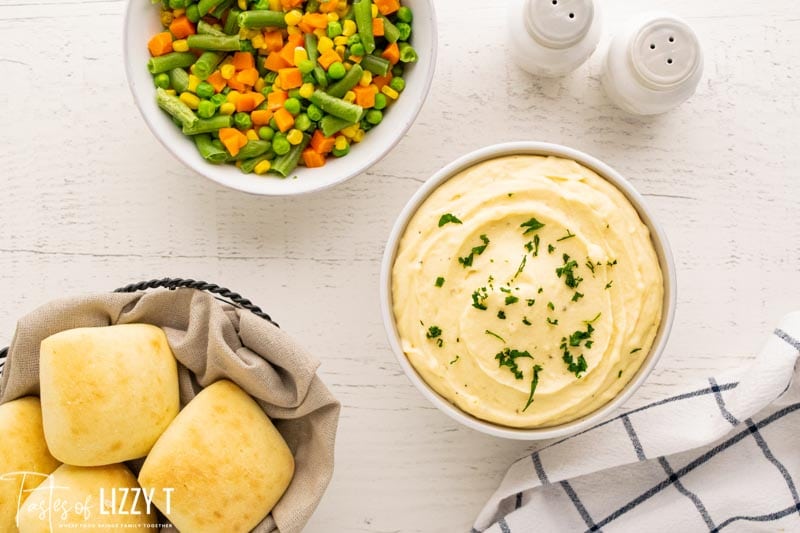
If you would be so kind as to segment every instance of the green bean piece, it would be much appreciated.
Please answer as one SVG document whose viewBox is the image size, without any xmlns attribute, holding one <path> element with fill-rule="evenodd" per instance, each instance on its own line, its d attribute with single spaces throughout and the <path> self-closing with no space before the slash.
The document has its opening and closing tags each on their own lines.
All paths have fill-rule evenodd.
<svg viewBox="0 0 800 533">
<path fill-rule="evenodd" d="M 315 90 L 311 98 L 312 103 L 324 111 L 330 114 L 348 121 L 354 123 L 359 121 L 363 113 L 363 107 L 350 103 L 342 99 L 334 97 L 320 90 Z"/>
<path fill-rule="evenodd" d="M 237 7 L 231 7 L 228 13 L 228 16 L 223 27 L 224 34 L 232 35 L 236 35 L 239 31 L 238 16 L 241 12 Z"/>
<path fill-rule="evenodd" d="M 168 4 L 171 9 L 178 9 L 185 8 L 187 5 L 187 0 L 169 0 Z"/>
<path fill-rule="evenodd" d="M 200 0 L 197 5 L 198 5 L 198 11 L 201 17 L 206 15 L 212 10 L 218 6 L 223 0 Z"/>
<path fill-rule="evenodd" d="M 359 35 L 367 53 L 372 53 L 375 49 L 375 42 L 372 27 L 372 5 L 370 0 L 356 0 L 353 4 L 353 9 L 355 16 L 355 20 Z"/>
<path fill-rule="evenodd" d="M 319 0 L 309 0 L 306 5 L 305 12 L 308 13 L 314 13 L 319 11 L 319 8 L 320 4 Z"/>
<path fill-rule="evenodd" d="M 154 83 L 157 88 L 169 89 L 171 84 L 169 76 L 167 73 L 161 73 L 154 76 Z"/>
<path fill-rule="evenodd" d="M 195 61 L 195 56 L 190 52 L 172 52 L 161 56 L 152 57 L 148 60 L 147 67 L 151 74 L 157 74 L 169 71 L 175 68 L 186 68 L 192 65 Z"/>
<path fill-rule="evenodd" d="M 318 40 L 316 35 L 312 33 L 307 33 L 305 36 L 305 46 L 309 60 L 315 64 L 317 61 L 319 56 L 318 47 Z"/>
<path fill-rule="evenodd" d="M 407 41 L 410 37 L 412 30 L 409 24 L 403 22 L 399 22 L 396 26 L 399 32 L 399 41 Z"/>
<path fill-rule="evenodd" d="M 189 47 L 195 49 L 217 51 L 237 51 L 241 50 L 241 44 L 238 35 L 224 36 L 224 37 L 209 35 L 202 35 L 197 34 L 193 35 L 189 35 L 186 40 Z"/>
<path fill-rule="evenodd" d="M 221 21 L 223 17 L 222 18 L 222 14 L 224 13 L 236 3 L 236 0 L 224 0 L 216 6 L 210 15 L 216 18 Z"/>
<path fill-rule="evenodd" d="M 309 104 L 306 110 L 306 112 L 311 121 L 316 122 L 322 119 L 323 113 L 321 109 L 313 104 Z"/>
<path fill-rule="evenodd" d="M 260 10 L 251 10 L 242 12 L 238 16 L 238 23 L 240 27 L 251 29 L 258 29 L 266 27 L 283 28 L 287 27 L 285 20 L 285 15 L 282 11 Z"/>
<path fill-rule="evenodd" d="M 417 52 L 415 50 L 410 44 L 402 41 L 399 45 L 400 57 L 400 61 L 404 63 L 416 62 L 418 58 Z"/>
<path fill-rule="evenodd" d="M 343 129 L 353 125 L 355 123 L 330 115 L 325 115 L 319 122 L 319 128 L 325 137 L 331 137 Z"/>
<path fill-rule="evenodd" d="M 200 120 L 189 107 L 185 104 L 177 97 L 169 94 L 163 88 L 156 88 L 156 94 L 157 104 L 184 127 L 194 127 Z"/>
<path fill-rule="evenodd" d="M 347 6 L 347 9 L 345 13 L 340 18 L 340 20 L 355 20 L 355 15 L 354 10 L 352 6 Z"/>
<path fill-rule="evenodd" d="M 170 84 L 173 89 L 178 93 L 184 92 L 188 89 L 189 79 L 189 74 L 182 68 L 174 68 L 169 71 Z"/>
<path fill-rule="evenodd" d="M 249 140 L 245 146 L 241 148 L 238 154 L 234 158 L 234 160 L 241 161 L 254 158 L 263 155 L 271 149 L 271 143 L 263 140 Z"/>
<path fill-rule="evenodd" d="M 365 55 L 360 64 L 364 69 L 378 76 L 386 76 L 391 66 L 391 62 L 384 58 L 372 55 Z"/>
<path fill-rule="evenodd" d="M 397 20 L 401 22 L 408 23 L 410 24 L 413 20 L 413 13 L 411 9 L 406 6 L 401 6 L 396 13 Z"/>
<path fill-rule="evenodd" d="M 303 151 L 309 143 L 311 138 L 308 134 L 304 134 L 301 143 L 292 147 L 288 153 L 275 159 L 270 170 L 281 175 L 285 178 L 296 168 L 300 160 Z"/>
<path fill-rule="evenodd" d="M 276 154 L 272 151 L 268 151 L 266 154 L 246 160 L 242 161 L 240 168 L 241 171 L 246 174 L 252 173 L 257 165 L 261 162 L 267 160 L 271 160 L 275 158 Z"/>
<path fill-rule="evenodd" d="M 226 151 L 217 147 L 213 142 L 211 135 L 208 132 L 203 134 L 194 135 L 193 139 L 200 154 L 205 160 L 213 164 L 218 164 L 226 162 L 228 156 Z"/>
<path fill-rule="evenodd" d="M 198 58 L 194 65 L 194 74 L 202 80 L 206 80 L 214 71 L 226 55 L 224 52 L 210 51 L 206 51 Z"/>
<path fill-rule="evenodd" d="M 196 24 L 200 21 L 200 17 L 199 10 L 197 4 L 192 4 L 186 8 L 186 15 L 189 21 Z"/>
<path fill-rule="evenodd" d="M 398 29 L 389 19 L 382 15 L 379 16 L 383 20 L 384 30 L 384 37 L 389 43 L 393 43 L 397 41 L 400 36 L 400 32 Z"/>
<path fill-rule="evenodd" d="M 318 86 L 324 89 L 328 87 L 328 80 L 327 75 L 325 71 L 321 66 L 318 65 L 314 68 L 313 73 L 314 78 L 316 81 Z"/>
<path fill-rule="evenodd" d="M 222 30 L 202 20 L 197 21 L 197 32 L 200 34 L 219 36 L 221 37 L 226 35 Z"/>
<path fill-rule="evenodd" d="M 233 119 L 230 115 L 218 115 L 208 119 L 198 119 L 195 124 L 190 126 L 184 125 L 182 130 L 184 134 L 189 136 L 204 133 L 210 133 L 215 132 L 222 128 L 232 127 Z"/>
<path fill-rule="evenodd" d="M 358 84 L 362 77 L 364 70 L 359 64 L 354 64 L 344 77 L 336 83 L 330 86 L 326 91 L 329 95 L 339 98 L 342 98 L 349 91 Z"/>
</svg>

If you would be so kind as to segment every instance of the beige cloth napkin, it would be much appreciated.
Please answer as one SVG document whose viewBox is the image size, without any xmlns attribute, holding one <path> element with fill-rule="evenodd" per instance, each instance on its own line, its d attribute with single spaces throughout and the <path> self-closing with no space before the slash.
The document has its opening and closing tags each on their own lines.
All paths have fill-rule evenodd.
<svg viewBox="0 0 800 533">
<path fill-rule="evenodd" d="M 232 380 L 255 398 L 285 438 L 296 458 L 296 473 L 286 493 L 273 510 L 253 533 L 294 533 L 302 529 L 319 503 L 333 473 L 334 445 L 340 406 L 316 374 L 319 363 L 273 324 L 246 311 L 221 302 L 206 293 L 190 289 L 128 294 L 104 294 L 58 300 L 37 309 L 19 321 L 0 383 L 0 405 L 27 395 L 39 395 L 39 344 L 47 336 L 70 328 L 130 323 L 148 323 L 163 327 L 179 365 L 181 402 L 184 406 L 204 387 L 222 379 Z"/>
</svg>

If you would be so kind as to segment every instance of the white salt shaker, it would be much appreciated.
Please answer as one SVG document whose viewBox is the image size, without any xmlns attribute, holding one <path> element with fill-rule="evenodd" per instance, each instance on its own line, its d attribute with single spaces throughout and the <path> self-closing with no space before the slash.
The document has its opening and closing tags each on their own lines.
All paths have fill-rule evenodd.
<svg viewBox="0 0 800 533">
<path fill-rule="evenodd" d="M 563 76 L 574 70 L 587 60 L 596 48 L 601 36 L 600 3 L 593 0 L 510 0 L 508 15 L 509 35 L 512 57 L 519 66 L 532 74 L 551 77 Z"/>
<path fill-rule="evenodd" d="M 703 54 L 696 33 L 682 20 L 667 13 L 648 13 L 631 20 L 611 41 L 603 66 L 602 83 L 608 96 L 617 106 L 633 114 L 646 115 L 660 114 L 675 108 L 694 94 L 703 73 Z"/>
</svg>

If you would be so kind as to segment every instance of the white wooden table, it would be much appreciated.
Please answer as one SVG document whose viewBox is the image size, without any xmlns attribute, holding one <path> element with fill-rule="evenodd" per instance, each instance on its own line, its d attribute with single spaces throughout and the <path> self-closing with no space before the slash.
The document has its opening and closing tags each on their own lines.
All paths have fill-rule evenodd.
<svg viewBox="0 0 800 533">
<path fill-rule="evenodd" d="M 570 145 L 602 158 L 629 178 L 655 210 L 671 240 L 679 275 L 678 311 L 671 340 L 655 373 L 630 403 L 637 406 L 680 390 L 689 380 L 745 362 L 757 350 L 779 316 L 800 306 L 800 8 L 795 0 L 756 2 L 741 0 L 606 0 L 606 39 L 634 9 L 667 8 L 689 20 L 706 48 L 706 74 L 696 96 L 671 114 L 649 120 L 627 116 L 607 102 L 598 81 L 601 52 L 572 76 L 554 82 L 530 77 L 508 62 L 503 1 L 437 0 L 440 40 L 438 69 L 431 93 L 414 127 L 393 153 L 364 175 L 323 194 L 284 200 L 252 197 L 221 188 L 185 169 L 157 143 L 136 111 L 126 84 L 121 56 L 123 0 L 0 0 L 0 179 L 3 187 L 0 214 L 0 344 L 10 341 L 17 317 L 55 297 L 112 289 L 129 282 L 164 276 L 194 277 L 229 286 L 260 304 L 322 361 L 321 375 L 343 404 L 334 481 L 307 529 L 311 532 L 465 531 L 512 461 L 534 446 L 487 437 L 460 427 L 428 404 L 404 377 L 387 344 L 379 315 L 378 274 L 384 243 L 396 215 L 419 184 L 448 161 L 482 145 L 511 140 L 543 140 Z"/>
</svg>

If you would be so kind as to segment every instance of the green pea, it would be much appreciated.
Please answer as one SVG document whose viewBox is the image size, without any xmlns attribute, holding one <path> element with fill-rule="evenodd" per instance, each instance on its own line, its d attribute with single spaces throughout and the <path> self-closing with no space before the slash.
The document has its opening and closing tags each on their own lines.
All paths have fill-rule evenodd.
<svg viewBox="0 0 800 533">
<path fill-rule="evenodd" d="M 299 87 L 295 89 L 289 90 L 287 94 L 289 98 L 299 99 L 303 97 L 301 97 Z"/>
<path fill-rule="evenodd" d="M 402 22 L 400 22 L 395 25 L 399 31 L 399 41 L 407 41 L 411 34 L 412 30 L 409 24 Z"/>
<path fill-rule="evenodd" d="M 390 88 L 391 88 L 398 92 L 402 92 L 405 87 L 405 80 L 401 77 L 393 77 L 389 84 Z"/>
<path fill-rule="evenodd" d="M 386 108 L 388 103 L 387 98 L 383 93 L 379 93 L 375 96 L 375 100 L 374 109 L 377 110 L 381 110 Z"/>
<path fill-rule="evenodd" d="M 170 85 L 170 79 L 168 73 L 161 73 L 154 76 L 154 83 L 156 87 L 164 89 L 169 89 Z"/>
<path fill-rule="evenodd" d="M 337 21 L 332 21 L 328 23 L 327 29 L 327 33 L 328 37 L 332 39 L 342 34 L 343 30 L 341 23 Z"/>
<path fill-rule="evenodd" d="M 360 35 L 357 33 L 349 37 L 346 44 L 349 46 L 352 46 L 356 44 L 361 44 L 361 40 Z"/>
<path fill-rule="evenodd" d="M 215 92 L 214 87 L 209 83 L 205 81 L 201 81 L 198 85 L 196 89 L 196 93 L 198 97 L 208 99 L 214 96 Z"/>
<path fill-rule="evenodd" d="M 345 76 L 347 72 L 344 66 L 341 62 L 337 61 L 330 65 L 328 71 L 328 76 L 333 80 L 337 80 L 341 79 Z"/>
<path fill-rule="evenodd" d="M 252 121 L 250 115 L 244 112 L 237 112 L 234 116 L 234 123 L 235 127 L 241 130 L 249 129 L 252 125 Z"/>
<path fill-rule="evenodd" d="M 272 130 L 277 131 L 279 130 L 279 128 L 275 119 L 273 118 L 271 118 L 268 125 Z"/>
<path fill-rule="evenodd" d="M 250 40 L 241 40 L 240 43 L 240 51 L 252 53 L 256 53 L 256 49 L 255 48 L 252 44 Z"/>
<path fill-rule="evenodd" d="M 196 24 L 200 19 L 199 9 L 197 4 L 191 4 L 186 10 L 186 15 L 189 21 Z"/>
<path fill-rule="evenodd" d="M 366 55 L 366 51 L 364 47 L 361 43 L 356 43 L 350 46 L 350 55 L 361 57 L 365 55 Z"/>
<path fill-rule="evenodd" d="M 310 120 L 314 122 L 317 122 L 322 119 L 324 114 L 322 110 L 314 104 L 310 104 L 307 109 L 306 113 Z"/>
<path fill-rule="evenodd" d="M 406 6 L 402 6 L 396 13 L 397 20 L 404 23 L 411 23 L 413 20 L 413 13 L 410 8 Z"/>
<path fill-rule="evenodd" d="M 275 134 L 275 131 L 268 127 L 264 126 L 258 129 L 258 134 L 259 138 L 263 140 L 268 141 L 272 140 Z"/>
<path fill-rule="evenodd" d="M 284 134 L 276 134 L 273 139 L 272 144 L 272 148 L 274 152 L 278 155 L 284 155 L 291 150 L 291 145 Z"/>
<path fill-rule="evenodd" d="M 201 100 L 198 106 L 197 115 L 201 118 L 211 118 L 216 112 L 217 107 L 211 101 L 207 100 Z"/>
<path fill-rule="evenodd" d="M 375 109 L 370 109 L 366 114 L 366 121 L 372 125 L 376 125 L 380 123 L 383 119 L 383 115 L 382 111 Z"/>
<path fill-rule="evenodd" d="M 315 64 L 313 61 L 307 59 L 302 61 L 298 64 L 298 68 L 302 74 L 309 74 L 314 70 Z"/>
<path fill-rule="evenodd" d="M 301 110 L 301 105 L 300 101 L 296 98 L 288 98 L 284 103 L 284 108 L 288 111 L 294 116 L 298 115 Z"/>
<path fill-rule="evenodd" d="M 296 117 L 294 127 L 302 131 L 307 131 L 311 126 L 311 120 L 306 113 L 302 113 Z"/>
<path fill-rule="evenodd" d="M 334 147 L 331 153 L 336 157 L 343 157 L 349 154 L 350 150 L 350 146 L 348 144 L 344 149 L 340 150 Z"/>
<path fill-rule="evenodd" d="M 396 77 L 403 76 L 404 72 L 404 64 L 402 63 L 397 63 L 392 69 L 392 75 Z"/>
<path fill-rule="evenodd" d="M 221 94 L 214 94 L 214 95 L 210 97 L 210 101 L 217 107 L 221 106 L 221 105 L 227 101 L 227 97 L 225 95 Z"/>
<path fill-rule="evenodd" d="M 272 85 L 266 85 L 260 91 L 262 95 L 267 96 L 272 92 L 273 92 L 273 88 Z"/>
</svg>

